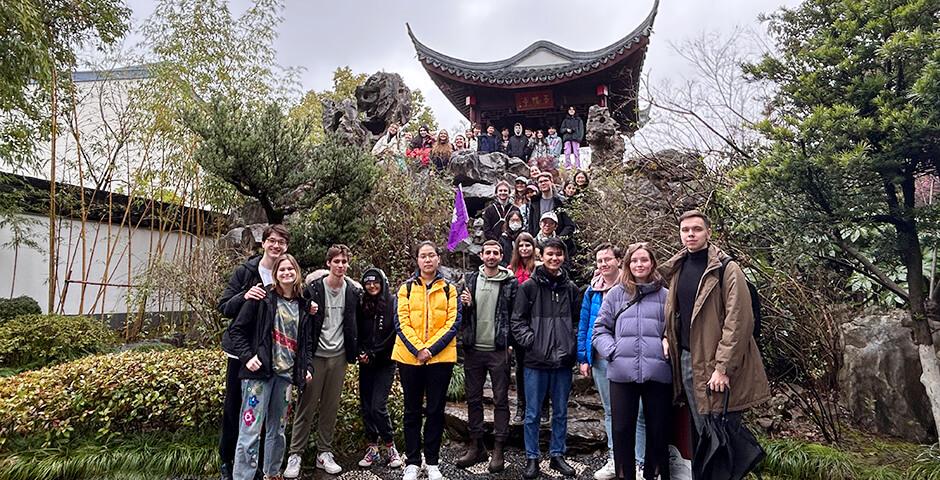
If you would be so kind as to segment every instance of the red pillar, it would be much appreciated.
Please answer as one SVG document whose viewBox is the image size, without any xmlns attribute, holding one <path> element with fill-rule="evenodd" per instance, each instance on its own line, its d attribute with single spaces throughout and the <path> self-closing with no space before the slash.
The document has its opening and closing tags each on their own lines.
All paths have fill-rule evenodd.
<svg viewBox="0 0 940 480">
<path fill-rule="evenodd" d="M 474 124 L 480 123 L 480 113 L 476 107 L 477 101 L 475 95 L 467 95 L 465 101 L 467 106 L 469 106 L 469 119 L 471 123 L 471 129 Z"/>
<path fill-rule="evenodd" d="M 608 86 L 603 84 L 596 86 L 596 94 L 598 98 L 598 105 L 602 107 L 607 107 L 607 100 L 609 93 Z"/>
</svg>

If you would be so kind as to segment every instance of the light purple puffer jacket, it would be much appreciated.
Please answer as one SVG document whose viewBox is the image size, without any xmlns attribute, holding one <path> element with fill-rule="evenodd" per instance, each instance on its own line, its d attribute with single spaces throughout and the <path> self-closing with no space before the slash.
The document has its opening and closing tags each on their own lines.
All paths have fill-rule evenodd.
<svg viewBox="0 0 940 480">
<path fill-rule="evenodd" d="M 646 293 L 642 300 L 626 309 L 616 320 L 616 332 L 614 315 L 632 299 L 622 285 L 617 285 L 606 294 L 594 325 L 592 343 L 598 354 L 609 360 L 607 372 L 608 380 L 619 383 L 655 381 L 661 383 L 671 383 L 672 379 L 671 364 L 664 358 L 662 341 L 665 325 L 664 308 L 668 290 L 657 285 L 643 284 L 638 286 L 638 290 Z"/>
</svg>

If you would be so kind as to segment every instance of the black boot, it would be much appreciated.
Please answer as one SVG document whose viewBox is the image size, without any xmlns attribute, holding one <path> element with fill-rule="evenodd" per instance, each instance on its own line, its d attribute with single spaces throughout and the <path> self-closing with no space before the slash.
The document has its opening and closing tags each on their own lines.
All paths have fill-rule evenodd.
<svg viewBox="0 0 940 480">
<path fill-rule="evenodd" d="M 491 473 L 496 473 L 500 472 L 505 469 L 504 462 L 504 456 L 503 452 L 504 446 L 504 442 L 500 441 L 496 441 L 494 445 L 494 449 L 492 453 L 488 467 L 488 471 Z"/>
<path fill-rule="evenodd" d="M 558 472 L 567 477 L 576 475 L 574 468 L 569 465 L 565 460 L 563 456 L 553 456 L 550 460 L 550 468 Z"/>
<path fill-rule="evenodd" d="M 523 424 L 525 419 L 525 405 L 518 405 L 514 416 L 512 422 L 516 424 Z"/>
<path fill-rule="evenodd" d="M 540 473 L 539 460 L 537 459 L 527 459 L 526 466 L 523 473 L 523 478 L 529 480 L 535 479 L 539 477 Z"/>
<path fill-rule="evenodd" d="M 220 467 L 220 476 L 221 480 L 233 480 L 233 471 L 231 466 L 223 463 Z"/>
<path fill-rule="evenodd" d="M 467 468 L 484 461 L 487 459 L 487 453 L 482 440 L 475 440 L 470 445 L 466 453 L 455 462 L 455 465 L 459 468 Z"/>
</svg>

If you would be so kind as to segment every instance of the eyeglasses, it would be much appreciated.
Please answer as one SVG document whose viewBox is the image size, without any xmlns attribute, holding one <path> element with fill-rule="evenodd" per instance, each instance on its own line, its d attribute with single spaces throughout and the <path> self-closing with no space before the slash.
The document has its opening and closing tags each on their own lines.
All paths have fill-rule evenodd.
<svg viewBox="0 0 940 480">
<path fill-rule="evenodd" d="M 288 244 L 286 240 L 282 239 L 277 239 L 269 238 L 265 240 L 265 241 L 278 246 L 285 246 Z"/>
</svg>

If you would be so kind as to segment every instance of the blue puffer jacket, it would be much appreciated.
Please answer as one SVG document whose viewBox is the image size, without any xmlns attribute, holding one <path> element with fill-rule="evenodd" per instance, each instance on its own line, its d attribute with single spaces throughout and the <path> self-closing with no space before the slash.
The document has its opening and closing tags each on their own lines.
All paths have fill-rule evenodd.
<svg viewBox="0 0 940 480">
<path fill-rule="evenodd" d="M 594 350 L 592 347 L 592 338 L 595 321 L 598 314 L 601 308 L 604 296 L 610 289 L 598 290 L 593 287 L 598 284 L 596 276 L 587 289 L 583 297 L 580 314 L 578 333 L 578 351 L 577 355 L 579 364 L 584 364 L 593 365 L 593 358 Z"/>
<path fill-rule="evenodd" d="M 655 284 L 642 284 L 637 288 L 646 295 L 639 302 L 629 307 L 616 320 L 612 317 L 633 298 L 620 284 L 611 289 L 605 297 L 594 327 L 592 344 L 598 353 L 609 360 L 607 375 L 609 380 L 620 383 L 653 381 L 661 383 L 671 383 L 672 378 L 671 364 L 664 358 L 662 343 L 665 322 L 664 309 L 667 296 L 667 289 Z"/>
</svg>

